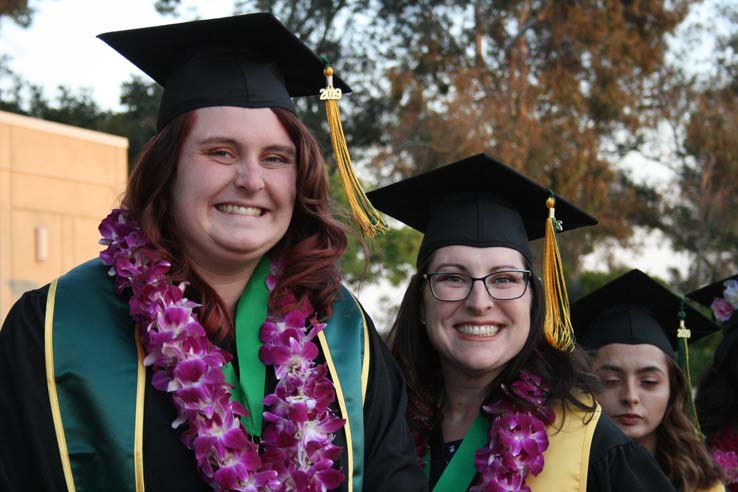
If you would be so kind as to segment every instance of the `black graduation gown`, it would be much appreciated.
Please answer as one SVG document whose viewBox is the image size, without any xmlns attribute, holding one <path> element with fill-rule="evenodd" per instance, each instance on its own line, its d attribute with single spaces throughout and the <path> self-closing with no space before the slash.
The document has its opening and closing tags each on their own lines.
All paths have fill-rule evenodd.
<svg viewBox="0 0 738 492">
<path fill-rule="evenodd" d="M 0 332 L 0 492 L 40 491 L 63 491 L 65 484 L 52 419 L 46 381 L 44 355 L 44 323 L 48 286 L 24 294 L 9 313 Z M 406 396 L 401 373 L 367 315 L 370 335 L 371 362 L 364 410 L 365 428 L 364 489 L 368 491 L 388 491 L 392 490 L 415 491 L 427 490 L 427 483 L 417 463 L 412 440 L 405 419 Z M 143 451 L 145 488 L 147 492 L 204 492 L 212 490 L 202 479 L 197 470 L 194 453 L 179 442 L 181 429 L 173 430 L 170 425 L 177 415 L 170 395 L 154 389 L 150 382 L 151 374 L 149 369 L 145 394 Z M 345 435 L 339 431 L 334 442 L 345 449 Z M 339 491 L 347 491 L 345 480 Z M 346 453 L 341 468 L 346 469 Z M 267 381 L 267 390 L 275 384 Z"/>
<path fill-rule="evenodd" d="M 602 414 L 596 426 L 590 451 L 587 487 L 587 492 L 675 492 L 674 488 L 653 457 L 646 449 L 629 439 L 606 415 Z M 444 444 L 437 441 L 431 443 L 432 457 L 430 474 L 431 484 L 435 484 L 462 441 Z M 556 484 L 551 484 L 550 491 L 556 491 Z"/>
</svg>

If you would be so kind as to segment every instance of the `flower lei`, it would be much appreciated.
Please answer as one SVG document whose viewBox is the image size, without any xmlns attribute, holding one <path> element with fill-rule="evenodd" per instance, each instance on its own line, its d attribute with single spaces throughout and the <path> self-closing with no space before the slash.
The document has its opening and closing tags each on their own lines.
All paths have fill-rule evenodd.
<svg viewBox="0 0 738 492">
<path fill-rule="evenodd" d="M 512 384 L 509 390 L 505 386 L 501 387 L 508 395 L 512 392 L 516 397 L 534 405 L 535 411 L 522 408 L 511 399 L 504 399 L 489 405 L 482 406 L 484 413 L 488 415 L 491 421 L 488 445 L 476 451 L 474 463 L 480 477 L 480 482 L 470 488 L 470 492 L 531 492 L 525 482 L 529 474 L 537 475 L 543 470 L 544 464 L 543 454 L 549 445 L 546 426 L 554 421 L 554 412 L 544 405 L 547 392 L 540 377 L 526 371 L 521 371 L 520 375 Z M 421 460 L 427 448 L 427 440 L 425 446 L 420 445 L 415 448 Z"/>
<path fill-rule="evenodd" d="M 731 318 L 735 310 L 738 309 L 738 280 L 735 279 L 725 280 L 724 285 L 723 297 L 714 299 L 710 307 L 716 319 L 721 322 L 726 322 Z"/>
<path fill-rule="evenodd" d="M 186 423 L 181 441 L 195 452 L 198 467 L 205 481 L 217 491 L 280 492 L 294 490 L 324 491 L 337 487 L 344 479 L 343 473 L 332 466 L 340 457 L 343 449 L 333 444 L 334 432 L 343 427 L 345 421 L 336 417 L 329 407 L 336 397 L 332 382 L 328 379 L 326 366 L 314 364 L 319 352 L 313 340 L 326 325 L 317 322 L 309 302 L 280 318 L 271 313 L 259 331 L 262 342 L 259 358 L 266 365 L 273 364 L 278 382 L 273 393 L 265 397 L 264 426 L 262 438 L 263 453 L 259 453 L 259 445 L 250 438 L 240 420 L 248 411 L 241 403 L 232 400 L 222 369 L 233 356 L 210 342 L 194 311 L 199 305 L 183 297 L 187 283 L 173 284 L 165 277 L 171 266 L 148 241 L 140 227 L 125 209 L 116 209 L 100 223 L 101 243 L 108 248 L 99 254 L 103 262 L 110 266 L 109 275 L 114 276 L 118 294 L 130 288 L 132 292 L 129 303 L 131 317 L 137 323 L 145 352 L 144 365 L 153 368 L 152 383 L 156 389 L 171 393 L 178 415 L 172 425 L 174 429 Z M 279 268 L 272 263 L 266 285 L 270 291 L 275 287 Z M 296 299 L 290 293 L 285 300 L 285 306 Z"/>
<path fill-rule="evenodd" d="M 715 461 L 724 471 L 726 478 L 725 484 L 730 492 L 738 490 L 738 431 L 729 428 L 725 428 L 715 434 L 709 445 L 710 450 Z"/>
</svg>

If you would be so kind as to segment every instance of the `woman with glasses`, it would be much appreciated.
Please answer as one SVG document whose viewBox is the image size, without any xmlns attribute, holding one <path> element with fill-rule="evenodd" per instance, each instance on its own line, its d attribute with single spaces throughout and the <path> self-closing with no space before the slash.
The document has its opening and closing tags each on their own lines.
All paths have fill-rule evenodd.
<svg viewBox="0 0 738 492">
<path fill-rule="evenodd" d="M 408 386 L 408 419 L 416 439 L 416 450 L 433 491 L 608 491 L 667 491 L 674 490 L 648 452 L 625 437 L 610 420 L 603 416 L 591 393 L 596 378 L 585 371 L 585 356 L 566 341 L 566 330 L 546 330 L 543 285 L 533 271 L 533 261 L 528 241 L 543 236 L 550 213 L 546 205 L 551 194 L 544 188 L 483 153 L 368 193 L 376 208 L 425 233 L 417 258 L 417 272 L 411 279 L 389 337 L 391 348 L 404 372 Z M 555 198 L 555 212 L 567 230 L 597 222 L 562 199 Z"/>
</svg>

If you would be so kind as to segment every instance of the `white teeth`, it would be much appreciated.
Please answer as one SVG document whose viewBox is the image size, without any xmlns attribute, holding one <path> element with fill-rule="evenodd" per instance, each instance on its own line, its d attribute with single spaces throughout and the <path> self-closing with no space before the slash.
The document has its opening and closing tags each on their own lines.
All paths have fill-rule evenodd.
<svg viewBox="0 0 738 492">
<path fill-rule="evenodd" d="M 262 213 L 262 209 L 253 207 L 245 207 L 236 205 L 228 204 L 218 204 L 214 207 L 220 211 L 224 213 L 231 214 L 247 216 L 260 216 Z"/>
<path fill-rule="evenodd" d="M 494 336 L 499 330 L 499 326 L 493 325 L 462 325 L 455 328 L 463 334 L 467 335 L 476 336 Z"/>
</svg>

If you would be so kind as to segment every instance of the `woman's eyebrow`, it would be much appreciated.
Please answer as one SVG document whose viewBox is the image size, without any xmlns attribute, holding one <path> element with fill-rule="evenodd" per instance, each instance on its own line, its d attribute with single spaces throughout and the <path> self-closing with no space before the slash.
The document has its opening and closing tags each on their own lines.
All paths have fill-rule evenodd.
<svg viewBox="0 0 738 492">
<path fill-rule="evenodd" d="M 266 151 L 274 151 L 281 152 L 287 154 L 291 157 L 293 157 L 296 155 L 296 151 L 293 146 L 289 146 L 278 144 L 274 144 L 268 146 L 263 149 Z"/>
<path fill-rule="evenodd" d="M 647 367 L 640 368 L 636 371 L 639 375 L 640 374 L 651 372 L 655 372 L 666 373 L 660 367 L 656 366 L 645 366 Z"/>
<path fill-rule="evenodd" d="M 599 366 L 597 369 L 598 371 L 603 370 L 614 372 L 620 374 L 624 374 L 625 372 L 623 369 L 618 366 L 613 365 L 609 364 L 604 364 L 606 365 Z"/>
</svg>

